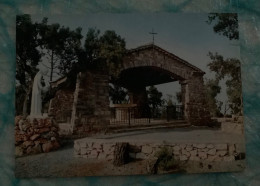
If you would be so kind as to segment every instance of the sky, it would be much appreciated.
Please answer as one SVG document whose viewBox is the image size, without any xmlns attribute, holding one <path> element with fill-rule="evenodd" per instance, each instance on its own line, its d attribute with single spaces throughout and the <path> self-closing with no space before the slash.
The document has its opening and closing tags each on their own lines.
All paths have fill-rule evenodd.
<svg viewBox="0 0 260 186">
<path fill-rule="evenodd" d="M 155 36 L 155 44 L 181 58 L 198 67 L 206 73 L 203 77 L 208 78 L 213 78 L 214 74 L 209 71 L 207 65 L 210 61 L 210 59 L 207 55 L 209 51 L 214 53 L 217 52 L 226 58 L 230 58 L 232 57 L 240 59 L 240 50 L 238 41 L 231 41 L 227 38 L 214 32 L 213 30 L 213 26 L 206 23 L 208 14 L 191 13 L 187 14 L 165 13 L 152 13 L 142 14 L 138 13 L 128 14 L 96 13 L 98 14 L 76 15 L 32 15 L 32 20 L 40 22 L 43 17 L 48 17 L 49 23 L 58 23 L 61 25 L 67 26 L 73 29 L 80 27 L 82 28 L 82 35 L 85 36 L 89 28 L 96 28 L 103 32 L 106 30 L 113 30 L 125 40 L 127 49 L 135 48 L 152 42 L 152 35 L 148 33 L 152 31 L 157 33 Z M 166 100 L 168 94 L 173 95 L 180 90 L 180 85 L 176 82 L 156 86 Z M 223 82 L 221 84 L 222 90 L 217 99 L 224 101 L 227 99 L 226 93 L 226 88 Z M 84 43 L 84 37 L 82 41 Z"/>
</svg>

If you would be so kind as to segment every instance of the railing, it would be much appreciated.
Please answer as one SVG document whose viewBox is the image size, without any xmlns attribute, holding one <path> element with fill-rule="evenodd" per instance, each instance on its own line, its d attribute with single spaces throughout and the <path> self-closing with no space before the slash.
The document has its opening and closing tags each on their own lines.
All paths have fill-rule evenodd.
<svg viewBox="0 0 260 186">
<path fill-rule="evenodd" d="M 167 106 L 167 121 L 174 120 L 180 120 L 184 119 L 184 112 L 183 105 L 175 105 L 171 106 Z"/>
<path fill-rule="evenodd" d="M 130 126 L 132 124 L 141 124 L 150 123 L 150 109 L 148 108 L 146 109 L 138 107 L 127 107 L 129 108 L 123 107 L 117 107 L 115 108 L 111 108 L 111 115 L 110 124 L 115 125 L 113 124 L 124 125 L 128 125 Z"/>
</svg>

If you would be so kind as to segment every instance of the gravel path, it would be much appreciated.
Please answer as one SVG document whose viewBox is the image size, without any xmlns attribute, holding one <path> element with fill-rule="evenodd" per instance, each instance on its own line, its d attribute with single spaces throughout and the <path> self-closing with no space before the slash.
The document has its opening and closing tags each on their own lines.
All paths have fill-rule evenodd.
<svg viewBox="0 0 260 186">
<path fill-rule="evenodd" d="M 16 158 L 16 164 L 15 173 L 16 177 L 22 178 L 27 177 L 70 177 L 91 176 L 114 175 L 119 175 L 123 173 L 125 175 L 142 174 L 146 174 L 145 161 L 139 161 L 131 162 L 120 167 L 114 167 L 111 161 L 100 161 L 81 158 L 75 158 L 73 155 L 73 142 L 71 141 L 62 148 L 57 151 L 22 157 Z"/>
</svg>

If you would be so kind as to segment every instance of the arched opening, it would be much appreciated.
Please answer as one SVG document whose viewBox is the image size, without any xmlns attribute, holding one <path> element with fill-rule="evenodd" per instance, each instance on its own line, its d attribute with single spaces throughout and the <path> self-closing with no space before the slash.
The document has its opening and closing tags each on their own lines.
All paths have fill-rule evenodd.
<svg viewBox="0 0 260 186">
<path fill-rule="evenodd" d="M 179 93 L 182 98 L 181 86 L 179 84 L 185 79 L 169 71 L 159 67 L 153 66 L 140 66 L 122 70 L 118 77 L 110 82 L 121 89 L 127 90 L 128 101 L 121 104 L 113 103 L 112 108 L 111 123 L 118 123 L 135 124 L 148 122 L 149 123 L 161 123 L 174 120 L 183 120 L 185 116 L 184 115 L 183 104 L 184 106 L 183 99 L 180 100 L 179 103 L 173 101 L 173 98 L 176 97 L 176 92 L 180 92 Z M 169 85 L 179 88 L 169 94 L 169 89 L 167 96 L 167 90 L 163 90 L 163 87 L 170 89 Z M 160 91 L 156 88 L 158 87 Z"/>
</svg>

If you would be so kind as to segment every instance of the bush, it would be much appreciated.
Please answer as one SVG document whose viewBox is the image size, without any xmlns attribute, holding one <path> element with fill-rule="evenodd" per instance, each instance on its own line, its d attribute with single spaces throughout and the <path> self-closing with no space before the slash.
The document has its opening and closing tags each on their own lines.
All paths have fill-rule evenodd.
<svg viewBox="0 0 260 186">
<path fill-rule="evenodd" d="M 175 165 L 175 162 L 171 152 L 168 148 L 164 147 L 160 150 L 161 151 L 156 152 L 155 156 L 158 158 L 158 166 L 164 170 L 167 171 L 171 169 L 174 169 Z"/>
</svg>

